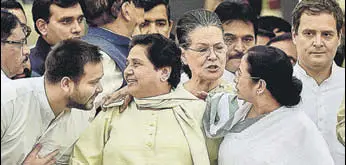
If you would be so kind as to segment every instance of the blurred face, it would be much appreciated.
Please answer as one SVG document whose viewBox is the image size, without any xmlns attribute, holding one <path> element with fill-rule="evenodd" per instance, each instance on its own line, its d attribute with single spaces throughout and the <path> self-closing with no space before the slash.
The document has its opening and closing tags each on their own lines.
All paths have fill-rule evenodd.
<svg viewBox="0 0 346 165">
<path fill-rule="evenodd" d="M 227 47 L 224 42 L 222 30 L 214 26 L 210 26 L 208 27 L 199 27 L 194 30 L 189 34 L 189 38 L 191 41 L 190 47 L 183 51 L 183 62 L 188 65 L 191 70 L 192 74 L 192 79 L 197 79 L 210 81 L 217 80 L 222 76 L 224 71 L 226 60 L 226 55 Z"/>
<path fill-rule="evenodd" d="M 30 51 L 27 45 L 25 34 L 22 27 L 18 24 L 16 28 L 12 31 L 12 33 L 7 39 L 7 40 L 1 43 L 1 68 L 9 78 L 11 78 L 16 75 L 19 74 L 23 73 L 25 67 L 25 63 L 27 62 Z"/>
<path fill-rule="evenodd" d="M 85 27 L 84 26 L 84 18 L 82 10 L 79 4 L 77 4 L 71 7 L 67 8 L 62 8 L 54 4 L 50 6 L 50 12 L 51 16 L 48 23 L 44 21 L 44 25 L 43 30 L 40 30 L 41 34 L 42 32 L 43 37 L 50 45 L 54 45 L 59 42 L 63 40 L 73 38 L 77 38 L 83 36 Z"/>
<path fill-rule="evenodd" d="M 256 45 L 266 45 L 270 40 L 270 38 L 266 36 L 263 36 L 257 35 L 257 40 Z"/>
<path fill-rule="evenodd" d="M 147 56 L 148 54 L 147 50 L 147 46 L 141 45 L 135 45 L 130 51 L 126 64 L 127 66 L 124 72 L 125 79 L 127 83 L 128 89 L 129 94 L 137 98 L 141 98 L 150 97 L 158 95 L 158 89 L 162 87 L 161 78 L 161 73 L 160 69 L 156 69 Z"/>
<path fill-rule="evenodd" d="M 129 8 L 128 12 L 129 12 L 128 14 L 130 18 L 129 17 L 132 27 L 133 25 L 133 29 L 132 30 L 134 34 L 134 32 L 136 27 L 137 27 L 142 23 L 144 22 L 144 8 L 136 7 L 134 3 L 133 2 L 129 2 Z"/>
<path fill-rule="evenodd" d="M 305 69 L 318 71 L 319 70 L 328 68 L 332 65 L 335 54 L 340 43 L 340 38 L 338 35 L 336 28 L 336 21 L 334 17 L 330 14 L 326 13 L 322 13 L 318 15 L 310 15 L 303 13 L 300 19 L 300 25 L 297 31 L 293 32 L 293 36 L 294 42 L 297 48 L 298 57 L 298 61 L 301 66 Z"/>
<path fill-rule="evenodd" d="M 285 52 L 290 59 L 290 60 L 292 64 L 292 65 L 296 65 L 295 64 L 297 60 L 297 53 L 296 48 L 292 40 L 283 40 L 285 41 L 280 41 L 272 43 L 273 44 L 269 45 L 280 49 Z"/>
<path fill-rule="evenodd" d="M 241 60 L 241 62 L 239 68 L 236 72 L 236 76 L 234 80 L 236 85 L 236 88 L 239 100 L 240 99 L 242 99 L 248 102 L 252 102 L 253 98 L 256 96 L 256 83 L 251 79 L 253 79 L 251 76 L 248 71 L 248 66 L 247 57 L 245 54 Z"/>
<path fill-rule="evenodd" d="M 168 39 L 172 28 L 172 24 L 168 19 L 167 13 L 167 9 L 165 5 L 163 4 L 161 4 L 154 7 L 154 8 L 144 13 L 144 22 L 143 22 L 139 25 L 139 29 L 141 34 L 149 34 L 158 33 L 166 37 Z"/>
<path fill-rule="evenodd" d="M 97 95 L 103 91 L 102 84 L 101 86 L 100 80 L 103 76 L 103 66 L 101 62 L 96 64 L 88 63 L 84 66 L 84 74 L 80 79 L 78 83 L 75 83 L 74 87 L 73 92 L 69 98 L 68 104 L 67 107 L 72 108 L 76 108 L 86 110 L 90 110 L 92 109 L 94 105 L 94 101 Z"/>
<path fill-rule="evenodd" d="M 255 46 L 255 33 L 252 22 L 245 22 L 241 20 L 235 20 L 229 23 L 225 23 L 221 26 L 223 26 L 225 38 L 225 42 L 228 48 L 227 54 L 227 58 L 226 69 L 227 70 L 234 73 L 239 67 L 241 59 L 247 50 L 252 47 Z"/>
</svg>

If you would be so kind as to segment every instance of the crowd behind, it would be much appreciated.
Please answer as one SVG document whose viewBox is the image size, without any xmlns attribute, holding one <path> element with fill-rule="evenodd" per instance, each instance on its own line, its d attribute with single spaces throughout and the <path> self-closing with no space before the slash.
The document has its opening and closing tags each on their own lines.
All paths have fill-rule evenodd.
<svg viewBox="0 0 346 165">
<path fill-rule="evenodd" d="M 32 6 L 32 18 L 27 18 L 21 4 L 15 0 L 1 0 L 1 164 L 21 164 L 30 165 L 53 164 L 93 164 L 142 165 L 146 164 L 199 165 L 343 165 L 345 160 L 345 72 L 344 13 L 336 0 L 300 0 L 293 9 L 291 23 L 277 16 L 260 16 L 260 11 L 247 0 L 227 0 L 216 3 L 215 10 L 197 9 L 185 12 L 175 23 L 171 18 L 170 0 L 34 0 Z M 40 35 L 32 48 L 28 48 L 27 39 L 33 29 Z M 34 27 L 28 26 L 28 19 L 33 19 Z"/>
</svg>

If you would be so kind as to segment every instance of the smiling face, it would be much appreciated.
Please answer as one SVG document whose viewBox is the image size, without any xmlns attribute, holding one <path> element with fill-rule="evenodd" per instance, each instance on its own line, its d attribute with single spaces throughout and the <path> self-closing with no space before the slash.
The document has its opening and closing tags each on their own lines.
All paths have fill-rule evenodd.
<svg viewBox="0 0 346 165">
<path fill-rule="evenodd" d="M 127 59 L 127 66 L 124 72 L 124 76 L 127 83 L 128 89 L 129 94 L 137 98 L 142 98 L 155 96 L 160 93 L 159 89 L 163 86 L 162 82 L 160 80 L 162 75 L 161 73 L 161 69 L 155 69 L 154 65 L 151 62 L 148 58 L 148 54 L 147 47 L 149 46 L 139 45 L 135 45 L 130 51 L 129 55 Z M 165 85 L 168 86 L 167 80 Z"/>
<path fill-rule="evenodd" d="M 192 73 L 192 79 L 198 79 L 210 81 L 214 80 L 218 80 L 223 74 L 225 66 L 226 60 L 226 54 L 227 48 L 224 42 L 223 38 L 223 34 L 221 29 L 214 26 L 210 26 L 206 27 L 201 27 L 197 28 L 191 32 L 190 31 L 189 38 L 191 43 L 188 49 L 184 50 L 182 56 L 184 63 L 188 65 Z"/>
<path fill-rule="evenodd" d="M 303 13 L 300 19 L 300 23 L 299 27 L 297 31 L 293 32 L 293 39 L 295 44 L 297 48 L 298 59 L 298 63 L 305 69 L 310 70 L 319 70 L 324 68 L 328 68 L 332 65 L 335 54 L 340 43 L 340 38 L 338 35 L 336 27 L 336 21 L 332 14 L 325 13 L 321 13 L 317 15 L 312 15 L 305 13 Z"/>
<path fill-rule="evenodd" d="M 231 71 L 229 72 L 234 72 L 239 68 L 240 62 L 242 57 L 248 49 L 254 46 L 255 46 L 255 33 L 253 25 L 251 22 L 245 22 L 241 20 L 235 20 L 233 21 L 224 23 L 222 26 L 224 30 L 225 36 L 225 42 L 228 47 L 227 58 L 226 70 Z"/>
<path fill-rule="evenodd" d="M 78 83 L 75 83 L 73 91 L 69 98 L 67 107 L 72 108 L 76 108 L 85 110 L 89 110 L 93 108 L 94 104 L 94 101 L 97 95 L 103 91 L 102 84 L 101 86 L 100 80 L 103 76 L 103 66 L 101 62 L 99 63 L 94 64 L 90 63 L 87 63 L 84 67 L 84 73 L 82 77 L 80 79 Z"/>
</svg>

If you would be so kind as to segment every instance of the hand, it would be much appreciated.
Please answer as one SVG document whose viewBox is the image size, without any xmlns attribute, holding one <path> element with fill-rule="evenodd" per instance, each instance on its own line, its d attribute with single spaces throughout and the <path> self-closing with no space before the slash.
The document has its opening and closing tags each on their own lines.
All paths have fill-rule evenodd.
<svg viewBox="0 0 346 165">
<path fill-rule="evenodd" d="M 37 144 L 35 147 L 28 155 L 25 159 L 23 163 L 23 165 L 52 165 L 56 163 L 55 157 L 58 153 L 58 150 L 56 150 L 52 152 L 46 156 L 42 158 L 40 158 L 38 154 L 42 147 L 42 145 L 41 144 Z"/>
<path fill-rule="evenodd" d="M 122 113 L 127 107 L 132 100 L 133 98 L 132 96 L 128 94 L 128 90 L 127 86 L 126 86 L 121 89 L 113 93 L 102 98 L 101 105 L 106 105 L 106 106 L 112 103 L 117 101 L 122 100 L 124 101 L 122 106 L 120 108 L 120 113 Z"/>
</svg>

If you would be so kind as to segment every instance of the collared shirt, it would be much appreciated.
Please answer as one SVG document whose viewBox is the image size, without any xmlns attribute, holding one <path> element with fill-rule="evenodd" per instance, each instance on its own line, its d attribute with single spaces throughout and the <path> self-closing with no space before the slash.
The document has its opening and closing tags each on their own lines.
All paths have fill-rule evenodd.
<svg viewBox="0 0 346 165">
<path fill-rule="evenodd" d="M 297 63 L 294 67 L 294 75 L 298 78 L 303 82 L 303 89 L 301 94 L 302 100 L 299 105 L 300 109 L 304 110 L 306 113 L 318 127 L 325 139 L 328 145 L 336 165 L 343 165 L 345 161 L 345 155 L 344 146 L 338 141 L 336 133 L 337 115 L 338 110 L 343 98 L 345 90 L 345 72 L 344 68 L 340 68 L 334 63 L 332 66 L 332 71 L 330 77 L 323 82 L 319 86 L 316 82 L 312 77 L 308 75 L 306 71 Z"/>
<path fill-rule="evenodd" d="M 32 74 L 34 75 L 32 76 L 38 75 L 42 76 L 44 74 L 45 70 L 45 61 L 47 57 L 49 52 L 51 49 L 51 45 L 50 45 L 40 36 L 37 41 L 35 47 L 34 46 L 31 50 L 30 48 L 30 56 L 29 56 L 31 64 L 32 70 L 34 72 L 38 74 Z"/>
<path fill-rule="evenodd" d="M 1 85 L 1 164 L 21 164 L 27 155 L 32 149 L 38 139 L 48 128 L 55 116 L 48 102 L 44 88 L 44 82 L 43 78 L 31 78 L 27 79 L 16 80 L 11 83 Z"/>
<path fill-rule="evenodd" d="M 75 110 L 63 112 L 58 116 L 56 118 L 48 102 L 44 86 L 44 77 L 38 77 L 36 78 L 31 78 L 16 80 L 1 86 L 1 164 L 21 164 L 27 155 L 37 143 L 42 144 L 42 148 L 38 154 L 43 157 L 57 149 L 59 149 L 59 154 L 55 157 L 58 164 L 67 164 L 72 150 L 73 145 L 78 138 L 80 134 L 89 124 L 89 119 L 94 116 L 89 111 Z"/>
</svg>

